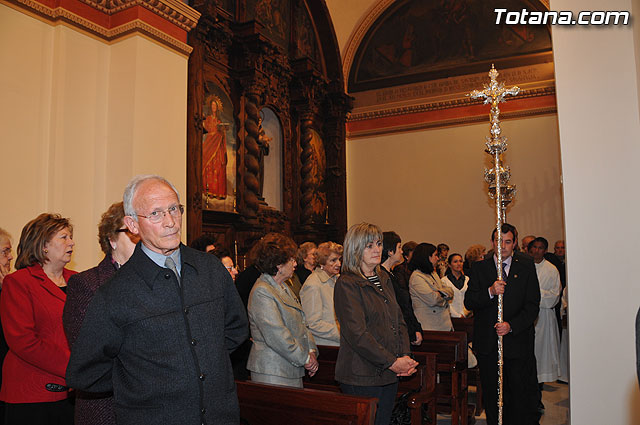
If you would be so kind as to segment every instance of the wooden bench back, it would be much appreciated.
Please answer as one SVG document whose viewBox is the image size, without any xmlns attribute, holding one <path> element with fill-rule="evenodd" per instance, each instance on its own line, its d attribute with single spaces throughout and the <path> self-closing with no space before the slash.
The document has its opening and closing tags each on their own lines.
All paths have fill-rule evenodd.
<svg viewBox="0 0 640 425">
<path fill-rule="evenodd" d="M 428 331 L 423 331 L 423 341 L 421 345 L 412 347 L 415 352 L 429 352 L 437 354 L 437 361 L 438 365 L 448 364 L 453 365 L 462 366 L 466 369 L 468 353 L 467 340 L 466 332 Z"/>
<path fill-rule="evenodd" d="M 473 340 L 473 331 L 474 333 L 473 322 L 474 324 L 473 318 L 451 318 L 453 326 L 455 331 L 465 332 L 467 335 L 467 343 L 471 343 Z"/>
<path fill-rule="evenodd" d="M 413 352 L 413 357 L 419 364 L 417 372 L 411 376 L 407 377 L 401 377 L 399 380 L 398 393 L 405 393 L 417 389 L 421 389 L 425 392 L 430 392 L 435 390 L 437 361 L 436 359 L 437 355 L 435 353 L 419 352 Z"/>
<path fill-rule="evenodd" d="M 413 354 L 415 359 L 420 365 L 417 373 L 409 377 L 404 377 L 400 379 L 399 386 L 399 392 L 403 393 L 413 390 L 420 390 L 424 384 L 426 392 L 434 389 L 435 383 L 436 359 L 436 353 L 430 353 L 418 352 Z M 312 377 L 305 376 L 304 382 L 314 388 L 321 388 L 326 385 L 340 385 L 335 380 L 335 368 L 339 347 L 329 346 L 319 346 L 318 349 L 320 354 L 318 358 L 319 366 L 317 373 Z"/>
<path fill-rule="evenodd" d="M 373 425 L 375 418 L 375 413 L 377 402 L 377 398 L 356 396 L 333 392 L 268 385 L 244 381 L 236 381 L 242 425 L 280 425 L 284 424 L 317 425 Z"/>
</svg>

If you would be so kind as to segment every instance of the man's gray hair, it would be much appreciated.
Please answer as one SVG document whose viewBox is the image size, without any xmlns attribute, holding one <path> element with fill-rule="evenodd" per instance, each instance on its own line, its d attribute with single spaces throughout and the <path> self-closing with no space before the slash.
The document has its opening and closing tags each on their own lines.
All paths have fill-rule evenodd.
<svg viewBox="0 0 640 425">
<path fill-rule="evenodd" d="M 10 234 L 5 230 L 2 228 L 0 228 L 0 242 L 6 241 L 11 242 L 12 239 Z"/>
<path fill-rule="evenodd" d="M 173 184 L 163 177 L 158 175 L 138 175 L 131 179 L 125 189 L 123 197 L 123 204 L 125 216 L 130 216 L 137 220 L 137 214 L 133 206 L 133 201 L 136 192 L 140 184 L 149 180 L 155 180 L 166 184 L 172 188 L 179 200 L 180 196 L 178 191 Z"/>
</svg>

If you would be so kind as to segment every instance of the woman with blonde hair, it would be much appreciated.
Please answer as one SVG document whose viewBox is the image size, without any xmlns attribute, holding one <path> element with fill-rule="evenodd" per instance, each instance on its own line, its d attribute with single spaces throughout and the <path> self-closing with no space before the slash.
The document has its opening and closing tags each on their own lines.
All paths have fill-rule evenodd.
<svg viewBox="0 0 640 425">
<path fill-rule="evenodd" d="M 9 351 L 4 361 L 2 386 L 0 390 L 0 400 L 5 402 L 5 423 L 9 425 L 73 423 L 73 408 L 68 399 L 68 391 L 65 385 L 65 373 L 70 354 L 62 323 L 62 313 L 66 298 L 67 281 L 75 272 L 64 267 L 70 262 L 73 251 L 73 229 L 68 219 L 56 214 L 43 213 L 26 224 L 22 231 L 17 251 L 16 272 L 5 276 L 0 301 L 0 315 Z"/>
<path fill-rule="evenodd" d="M 463 265 L 463 271 L 465 275 L 469 275 L 473 263 L 483 260 L 486 253 L 486 248 L 480 244 L 470 245 L 465 254 L 465 259 Z"/>
<path fill-rule="evenodd" d="M 351 227 L 345 236 L 344 245 L 342 272 L 335 285 L 334 298 L 335 311 L 340 327 L 340 347 L 336 365 L 335 379 L 339 382 L 343 393 L 376 397 L 379 399 L 375 422 L 376 425 L 387 425 L 390 420 L 398 384 L 398 376 L 408 376 L 415 373 L 417 364 L 409 355 L 410 349 L 406 325 L 403 319 L 402 312 L 396 301 L 394 290 L 387 274 L 379 271 L 384 236 L 378 226 L 366 223 L 360 223 Z"/>
<path fill-rule="evenodd" d="M 301 303 L 308 323 L 317 345 L 339 346 L 340 341 L 339 327 L 336 321 L 334 306 L 334 291 L 335 283 L 340 272 L 343 247 L 335 242 L 324 242 L 318 246 L 316 254 L 318 266 L 307 279 L 300 292 Z"/>
</svg>

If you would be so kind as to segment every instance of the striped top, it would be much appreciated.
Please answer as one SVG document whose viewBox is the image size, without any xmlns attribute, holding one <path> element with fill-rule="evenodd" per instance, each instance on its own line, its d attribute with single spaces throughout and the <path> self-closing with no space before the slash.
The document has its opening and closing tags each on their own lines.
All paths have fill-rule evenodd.
<svg viewBox="0 0 640 425">
<path fill-rule="evenodd" d="M 374 276 L 365 276 L 369 282 L 373 284 L 380 292 L 383 292 L 383 290 L 380 279 L 377 274 L 372 275 Z"/>
</svg>

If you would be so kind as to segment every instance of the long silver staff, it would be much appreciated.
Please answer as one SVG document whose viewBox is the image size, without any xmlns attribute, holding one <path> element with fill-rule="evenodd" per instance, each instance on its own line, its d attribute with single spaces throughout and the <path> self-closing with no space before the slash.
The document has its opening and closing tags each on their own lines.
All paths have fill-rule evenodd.
<svg viewBox="0 0 640 425">
<path fill-rule="evenodd" d="M 517 95 L 520 89 L 516 86 L 505 90 L 504 84 L 497 82 L 498 71 L 492 66 L 489 72 L 490 84 L 485 86 L 482 91 L 475 90 L 468 94 L 472 99 L 483 98 L 485 104 L 491 104 L 490 117 L 490 137 L 486 137 L 486 152 L 493 156 L 494 166 L 492 170 L 485 170 L 485 179 L 489 184 L 489 194 L 495 199 L 496 211 L 496 228 L 497 248 L 495 253 L 497 257 L 497 279 L 503 281 L 502 248 L 502 225 L 506 217 L 506 207 L 515 193 L 515 187 L 507 184 L 510 177 L 509 169 L 503 168 L 501 164 L 501 154 L 506 151 L 506 138 L 501 135 L 498 104 L 505 101 L 505 95 Z M 504 362 L 503 337 L 498 335 L 498 424 L 502 425 L 503 407 L 503 366 Z M 498 322 L 503 323 L 503 296 L 501 293 L 498 297 Z"/>
</svg>

